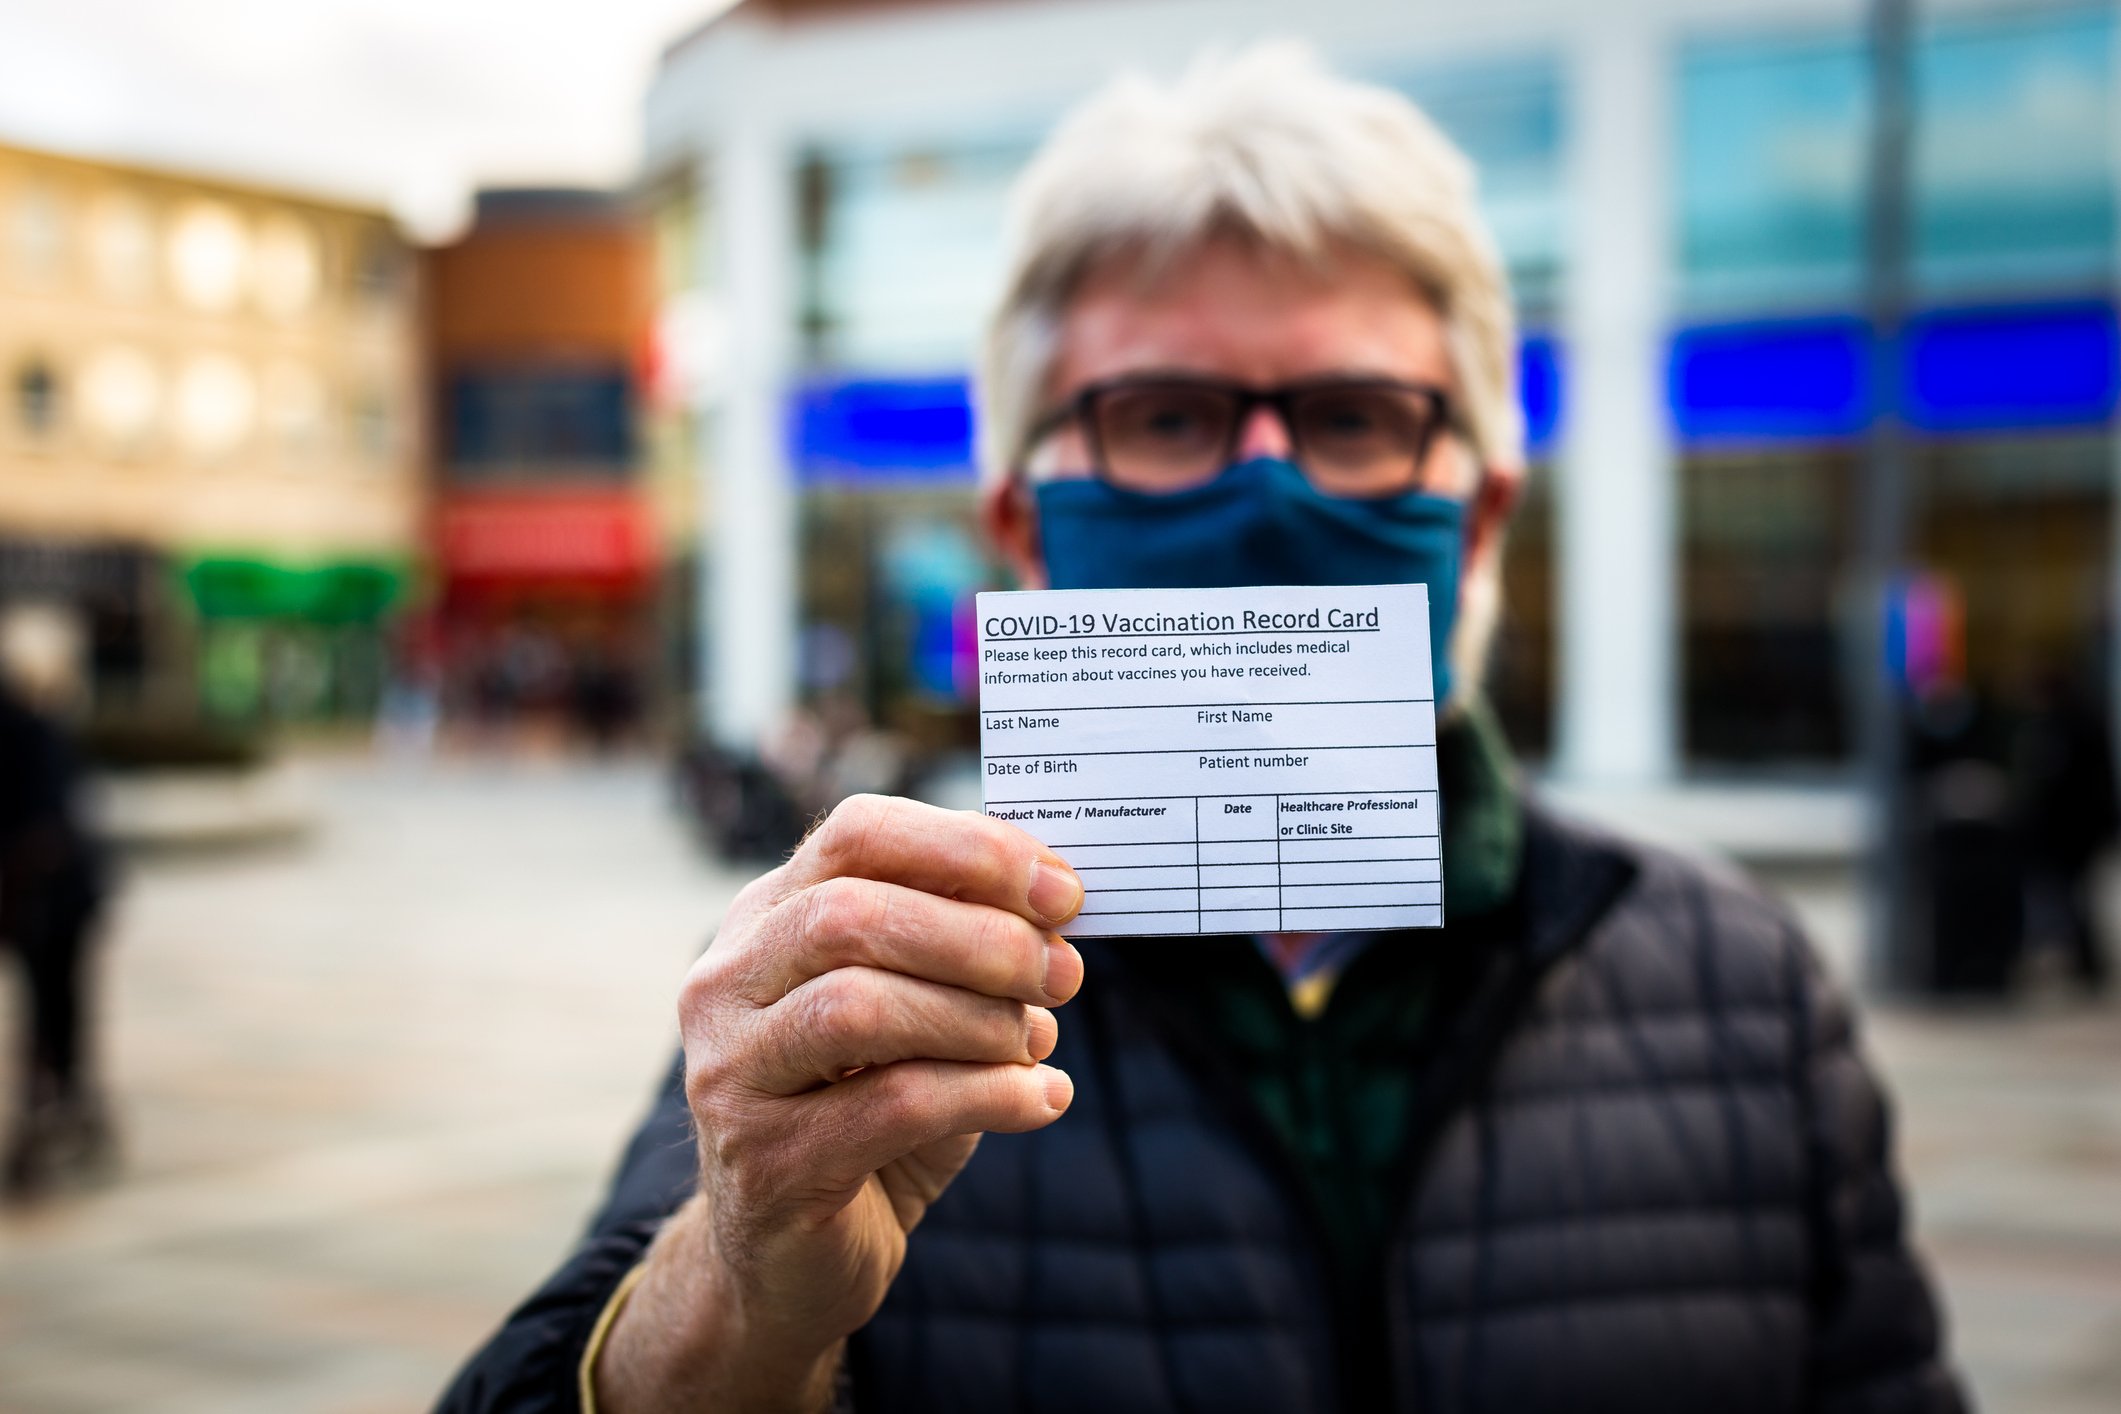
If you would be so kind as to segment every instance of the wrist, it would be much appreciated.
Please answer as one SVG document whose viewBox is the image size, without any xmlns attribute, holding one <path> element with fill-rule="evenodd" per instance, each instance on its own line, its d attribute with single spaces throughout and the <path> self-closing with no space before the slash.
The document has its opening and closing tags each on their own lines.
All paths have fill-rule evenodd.
<svg viewBox="0 0 2121 1414">
<path fill-rule="evenodd" d="M 610 1331 L 593 1373 L 600 1414 L 650 1414 L 662 1410 L 711 1408 L 767 1414 L 808 1414 L 827 1408 L 843 1342 L 805 1340 L 760 1313 L 756 1298 L 717 1255 L 705 1202 L 696 1196 L 673 1214 L 643 1258 L 642 1271 Z"/>
</svg>

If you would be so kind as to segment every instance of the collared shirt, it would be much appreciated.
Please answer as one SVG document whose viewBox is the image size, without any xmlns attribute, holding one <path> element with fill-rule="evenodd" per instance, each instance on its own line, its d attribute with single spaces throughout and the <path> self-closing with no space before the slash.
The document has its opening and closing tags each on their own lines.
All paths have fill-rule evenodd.
<svg viewBox="0 0 2121 1414">
<path fill-rule="evenodd" d="M 1507 901 L 1517 878 L 1523 819 L 1511 780 L 1513 770 L 1506 743 L 1487 706 L 1476 698 L 1464 712 L 1444 723 L 1439 736 L 1439 771 L 1445 810 L 1443 854 L 1446 905 L 1452 917 L 1462 920 L 1490 915 Z M 1262 953 L 1285 980 L 1292 1009 L 1305 1021 L 1320 1017 L 1340 976 L 1377 935 L 1368 933 L 1266 934 L 1256 941 Z"/>
</svg>

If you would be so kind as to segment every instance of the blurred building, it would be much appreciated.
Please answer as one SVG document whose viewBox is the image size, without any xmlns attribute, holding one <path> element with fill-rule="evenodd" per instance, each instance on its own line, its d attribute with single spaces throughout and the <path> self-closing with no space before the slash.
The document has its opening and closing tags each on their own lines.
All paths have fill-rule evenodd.
<svg viewBox="0 0 2121 1414">
<path fill-rule="evenodd" d="M 690 564 L 688 502 L 660 497 L 646 466 L 644 378 L 650 373 L 653 255 L 650 229 L 625 197 L 587 189 L 520 189 L 481 192 L 470 232 L 429 256 L 429 339 L 435 414 L 436 649 L 454 712 L 494 724 L 534 721 L 633 724 L 652 685 L 663 678 L 668 567 Z"/>
<path fill-rule="evenodd" d="M 107 710 L 303 719 L 365 714 L 376 702 L 384 669 L 384 619 L 403 596 L 418 530 L 416 287 L 407 248 L 386 216 L 301 195 L 0 146 L 0 370 L 7 396 L 0 418 L 0 598 L 63 602 L 82 615 L 92 647 L 98 703 Z"/>
<path fill-rule="evenodd" d="M 1005 189 L 1041 134 L 1067 105 L 1129 64 L 1171 72 L 1205 46 L 1297 33 L 1345 72 L 1400 88 L 1421 103 L 1474 159 L 1524 316 L 1522 381 L 1535 465 L 1532 498 L 1512 542 L 1508 613 L 1492 688 L 1521 745 L 1581 779 L 1651 781 L 1694 768 L 1837 766 L 1853 752 L 1859 625 L 1851 619 L 1862 439 L 1873 417 L 1863 279 L 1865 167 L 1871 112 L 1864 6 L 1857 0 L 1520 0 L 1475 7 L 1377 5 L 1370 0 L 903 0 L 747 0 L 669 49 L 647 104 L 647 175 L 666 224 L 692 251 L 663 298 L 707 486 L 709 721 L 728 740 L 754 738 L 803 690 L 848 679 L 880 710 L 965 702 L 963 594 L 983 573 L 970 525 L 971 445 L 965 378 L 978 316 L 998 281 Z M 1904 363 L 1919 561 L 1964 604 L 1964 662 L 1977 687 L 1998 691 L 2050 667 L 2108 676 L 2115 524 L 2117 49 L 2113 6 L 2081 0 L 1937 0 L 1921 5 L 1915 48 L 1913 319 Z"/>
</svg>

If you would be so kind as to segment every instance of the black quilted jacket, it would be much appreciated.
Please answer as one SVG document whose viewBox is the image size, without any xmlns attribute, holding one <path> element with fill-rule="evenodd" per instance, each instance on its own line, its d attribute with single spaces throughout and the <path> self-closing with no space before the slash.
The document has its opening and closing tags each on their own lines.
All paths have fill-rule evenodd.
<svg viewBox="0 0 2121 1414">
<path fill-rule="evenodd" d="M 906 1266 L 876 1318 L 851 1341 L 842 1401 L 855 1410 L 1126 1414 L 1171 1411 L 1615 1411 L 1949 1411 L 1962 1403 L 1942 1356 L 1937 1308 L 1905 1236 L 1882 1099 L 1855 1048 L 1850 1017 L 1788 919 L 1752 891 L 1691 864 L 1558 821 L 1530 811 L 1515 945 L 1473 950 L 1443 983 L 1450 1008 L 1426 1052 L 1403 1208 L 1369 1301 L 1335 1310 L 1320 1237 L 1294 1173 L 1179 995 L 1127 967 L 1128 949 L 1189 944 L 1083 944 L 1090 982 L 1066 1010 L 1057 1062 L 1078 1085 L 1069 1116 L 1032 1136 L 990 1136 L 911 1239 Z M 574 1410 L 580 1352 L 609 1293 L 692 1183 L 693 1149 L 675 1073 L 626 1156 L 607 1205 L 563 1269 L 509 1319 L 443 1397 L 445 1412 Z"/>
</svg>

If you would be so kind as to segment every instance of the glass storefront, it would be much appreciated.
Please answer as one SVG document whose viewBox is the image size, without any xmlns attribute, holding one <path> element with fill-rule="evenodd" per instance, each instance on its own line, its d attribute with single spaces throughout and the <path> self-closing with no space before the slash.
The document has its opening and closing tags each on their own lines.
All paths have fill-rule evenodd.
<svg viewBox="0 0 2121 1414">
<path fill-rule="evenodd" d="M 1870 95 L 1864 36 L 1849 26 L 1687 42 L 1676 52 L 1673 203 L 1676 313 L 1669 386 L 1677 438 L 1683 753 L 1698 763 L 1840 763 L 1852 748 L 1849 592 L 1870 394 L 1863 323 L 1863 215 Z M 1926 19 L 1917 37 L 1913 276 L 1921 308 L 1909 350 L 1917 515 L 1911 534 L 1924 567 L 1964 589 L 1967 671 L 2001 692 L 2014 653 L 2087 660 L 2100 640 L 2111 474 L 2104 433 L 2121 373 L 2111 298 L 2114 15 L 2082 5 Z M 862 606 L 866 596 L 935 593 L 892 583 L 886 559 L 976 565 L 971 517 L 972 471 L 964 370 L 998 277 L 1004 194 L 1034 141 L 1013 135 L 950 151 L 845 143 L 811 149 L 800 170 L 804 373 L 789 407 L 805 501 L 806 656 L 813 686 L 840 670 L 879 716 L 915 701 L 939 709 L 951 640 L 946 611 Z M 1561 423 L 1560 356 L 1548 337 L 1563 281 L 1567 94 L 1558 60 L 1527 54 L 1454 67 L 1373 74 L 1413 95 L 1470 155 L 1530 333 L 1525 369 L 1535 465 L 1547 458 Z M 1556 629 L 1553 500 L 1538 464 L 1512 540 L 1490 690 L 1525 753 L 1541 756 L 1551 735 Z M 954 527 L 939 539 L 900 523 Z"/>
<path fill-rule="evenodd" d="M 1512 21 L 1464 50 L 1452 39 L 1327 57 L 1412 96 L 1468 153 L 1522 313 L 1533 482 L 1508 546 L 1504 617 L 1491 668 L 1491 692 L 1525 755 L 1542 756 L 1553 733 L 1560 625 L 1586 606 L 1557 604 L 1556 504 L 1546 464 L 1569 431 L 1563 375 L 1572 351 L 1555 346 L 1572 280 L 1570 197 L 1649 167 L 1664 173 L 1669 256 L 1659 297 L 1671 445 L 1672 543 L 1642 550 L 1673 557 L 1673 626 L 1678 682 L 1648 681 L 1663 654 L 1643 653 L 1619 690 L 1677 698 L 1687 763 L 1846 768 L 1853 748 L 1852 689 L 1861 677 L 1851 585 L 1874 394 L 1864 284 L 1872 61 L 1859 12 L 1795 15 L 1750 6 L 1758 27 L 1706 5 L 1643 13 L 1631 39 L 1544 36 Z M 2102 655 L 2121 341 L 2114 303 L 2117 10 L 2088 0 L 1918 8 L 1913 53 L 1912 315 L 1904 365 L 1916 567 L 1965 596 L 1963 662 L 1983 686 L 2021 675 L 2013 656 L 2093 664 Z M 959 549 L 887 527 L 902 496 L 971 537 L 974 484 L 966 368 L 998 280 L 1006 191 L 1038 137 L 1020 107 L 984 127 L 976 114 L 879 103 L 873 130 L 820 114 L 795 162 L 798 367 L 781 394 L 803 506 L 807 622 L 806 683 L 852 682 L 880 716 L 931 691 L 951 647 L 947 613 L 914 610 L 903 633 L 860 604 L 885 589 L 884 555 L 963 562 Z M 1640 61 L 1664 66 L 1655 109 L 1637 111 L 1599 81 L 1573 93 L 1574 75 L 1624 76 Z M 1576 144 L 1586 113 L 1611 137 L 1646 117 L 1640 148 Z M 962 138 L 940 146 L 896 140 L 898 124 L 949 121 Z M 1667 742 L 1639 757 L 1656 770 Z"/>
<path fill-rule="evenodd" d="M 1683 742 L 1695 761 L 1754 764 L 1841 759 L 1853 740 L 1841 624 L 1854 551 L 1857 460 L 1853 451 L 1698 455 L 1683 465 L 1680 488 L 1683 686 L 1681 708 Z"/>
<path fill-rule="evenodd" d="M 1682 326 L 1672 345 L 1673 412 L 1684 450 L 1679 486 L 1684 747 L 1701 763 L 1841 761 L 1852 748 L 1851 696 L 1859 668 L 1851 602 L 1865 433 L 1874 409 L 1863 308 L 1864 183 L 1870 120 L 1869 60 L 1858 32 L 1698 43 L 1681 51 L 1675 213 Z M 2115 465 L 2109 435 L 2121 359 L 2112 301 L 2115 15 L 2106 7 L 2076 6 L 2011 14 L 1932 17 L 1915 36 L 1911 277 L 1919 308 L 1909 328 L 1903 414 L 1912 428 L 1910 561 L 1961 604 L 1959 652 L 1976 693 L 2007 700 L 2035 675 L 2062 671 L 2101 689 Z"/>
<path fill-rule="evenodd" d="M 1914 465 L 1916 512 L 1912 552 L 1918 565 L 1953 587 L 1963 612 L 1966 677 L 1977 693 L 1992 700 L 2020 700 L 2041 678 L 2061 675 L 2098 689 L 2105 685 L 2113 540 L 2113 447 L 2105 435 L 2061 435 L 2048 437 L 1950 442 L 1927 448 Z"/>
<path fill-rule="evenodd" d="M 196 620 L 198 697 L 211 716 L 243 722 L 362 721 L 373 715 L 380 701 L 388 669 L 386 640 L 392 615 L 406 600 L 410 581 L 405 566 L 354 560 L 296 566 L 260 556 L 202 555 L 180 564 L 177 573 Z"/>
</svg>

